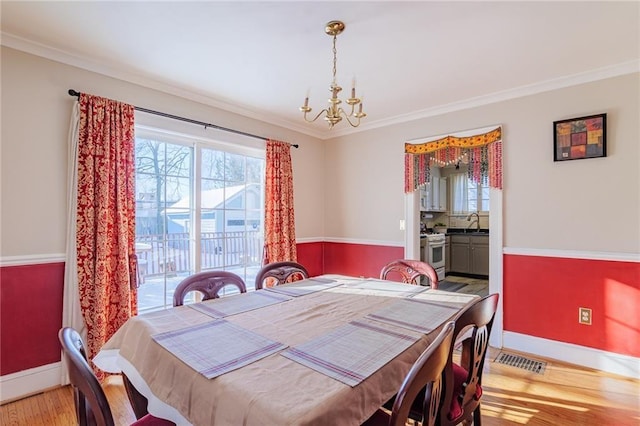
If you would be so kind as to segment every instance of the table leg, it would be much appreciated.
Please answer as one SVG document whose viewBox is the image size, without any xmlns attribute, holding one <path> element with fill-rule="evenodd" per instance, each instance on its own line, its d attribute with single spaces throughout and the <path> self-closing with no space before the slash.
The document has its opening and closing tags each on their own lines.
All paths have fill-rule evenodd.
<svg viewBox="0 0 640 426">
<path fill-rule="evenodd" d="M 136 388 L 132 384 L 126 375 L 122 372 L 123 381 L 126 392 L 131 405 L 133 409 L 135 415 L 138 420 L 147 414 L 148 414 L 148 402 L 147 398 L 140 394 Z"/>
</svg>

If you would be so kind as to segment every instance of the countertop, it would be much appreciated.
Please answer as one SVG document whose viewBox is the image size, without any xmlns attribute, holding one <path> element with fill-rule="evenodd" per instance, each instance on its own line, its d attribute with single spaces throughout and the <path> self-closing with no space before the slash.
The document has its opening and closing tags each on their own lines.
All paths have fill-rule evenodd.
<svg viewBox="0 0 640 426">
<path fill-rule="evenodd" d="M 489 229 L 480 229 L 479 231 L 476 229 L 450 229 L 452 228 L 448 229 L 446 235 L 462 235 L 460 234 L 467 235 L 489 235 Z"/>
</svg>

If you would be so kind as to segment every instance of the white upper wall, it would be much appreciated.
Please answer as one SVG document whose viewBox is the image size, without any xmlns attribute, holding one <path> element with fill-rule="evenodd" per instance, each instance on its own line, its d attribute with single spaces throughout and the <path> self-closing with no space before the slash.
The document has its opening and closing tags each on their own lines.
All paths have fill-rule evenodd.
<svg viewBox="0 0 640 426">
<path fill-rule="evenodd" d="M 399 231 L 399 220 L 404 219 L 404 141 L 501 124 L 503 129 L 504 186 L 503 195 L 504 247 L 523 249 L 568 250 L 640 254 L 640 110 L 639 106 L 640 74 L 636 73 L 529 96 L 334 139 L 326 142 L 326 237 L 350 240 L 373 240 L 404 245 L 404 231 Z M 553 162 L 553 121 L 607 112 L 607 158 Z"/>
<path fill-rule="evenodd" d="M 512 248 L 631 253 L 640 253 L 640 119 L 640 77 L 637 73 L 376 129 L 325 141 L 133 84 L 7 48 L 2 46 L 1 233 L 1 257 L 59 255 L 65 251 L 69 122 L 73 100 L 66 92 L 70 88 L 193 119 L 300 144 L 300 148 L 292 150 L 294 173 L 297 236 L 299 240 L 328 238 L 395 245 L 404 245 L 404 231 L 399 231 L 399 220 L 404 219 L 404 141 L 500 124 L 504 127 L 504 174 L 503 211 L 504 246 Z M 608 154 L 606 158 L 553 163 L 553 121 L 607 112 Z M 209 130 L 205 133 L 213 138 L 222 133 Z M 233 141 L 236 135 L 226 134 Z"/>
<path fill-rule="evenodd" d="M 3 46 L 1 50 L 2 121 L 1 140 L 1 257 L 55 257 L 64 253 L 66 245 L 67 209 L 68 137 L 73 100 L 66 91 L 73 89 L 126 102 L 143 107 L 301 145 L 299 149 L 292 149 L 297 238 L 317 238 L 323 235 L 323 159 L 324 145 L 318 139 L 259 121 L 112 78 L 14 50 Z M 253 145 L 265 145 L 261 140 L 209 129 L 200 133 L 212 139 L 218 138 Z M 169 120 L 174 127 L 176 122 Z"/>
</svg>

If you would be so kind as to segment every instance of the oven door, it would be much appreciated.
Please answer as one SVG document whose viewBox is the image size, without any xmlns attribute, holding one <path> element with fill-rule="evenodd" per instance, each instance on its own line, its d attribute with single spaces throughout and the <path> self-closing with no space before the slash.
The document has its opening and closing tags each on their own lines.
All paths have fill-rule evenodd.
<svg viewBox="0 0 640 426">
<path fill-rule="evenodd" d="M 429 242 L 428 247 L 428 254 L 429 258 L 428 263 L 435 269 L 444 268 L 445 264 L 445 242 Z"/>
</svg>

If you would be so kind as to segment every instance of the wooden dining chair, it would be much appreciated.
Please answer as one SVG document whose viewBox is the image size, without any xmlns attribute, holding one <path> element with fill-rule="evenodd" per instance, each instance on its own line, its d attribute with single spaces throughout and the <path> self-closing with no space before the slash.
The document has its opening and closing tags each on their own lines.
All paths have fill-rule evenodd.
<svg viewBox="0 0 640 426">
<path fill-rule="evenodd" d="M 363 426 L 405 426 L 409 418 L 409 414 L 413 405 L 419 405 L 421 409 L 419 421 L 424 425 L 430 426 L 435 425 L 439 414 L 442 400 L 443 372 L 449 360 L 453 339 L 454 321 L 447 323 L 437 337 L 420 356 L 414 364 L 405 378 L 396 397 L 390 412 L 380 409 L 376 411 L 373 416 L 363 423 Z"/>
<path fill-rule="evenodd" d="M 297 262 L 287 261 L 275 262 L 268 264 L 261 268 L 256 277 L 255 284 L 255 289 L 258 290 L 263 288 L 265 279 L 272 278 L 273 286 L 280 285 L 294 280 L 294 278 L 301 279 L 309 278 L 309 274 L 306 268 Z"/>
<path fill-rule="evenodd" d="M 499 294 L 493 293 L 480 299 L 465 309 L 455 320 L 454 340 L 457 346 L 459 340 L 462 339 L 460 363 L 451 362 L 452 368 L 446 370 L 445 379 L 445 388 L 453 390 L 446 392 L 442 407 L 448 407 L 447 411 L 441 413 L 440 424 L 444 426 L 456 425 L 464 421 L 473 421 L 474 426 L 481 426 L 481 414 L 480 405 L 482 393 L 482 376 L 490 335 L 498 304 Z"/>
<path fill-rule="evenodd" d="M 403 283 L 418 285 L 420 285 L 419 277 L 424 276 L 428 279 L 430 288 L 438 289 L 438 277 L 436 271 L 432 266 L 425 262 L 415 260 L 403 259 L 391 261 L 381 269 L 380 279 L 385 280 L 396 275 L 400 275 Z"/>
<path fill-rule="evenodd" d="M 69 379 L 73 388 L 77 423 L 81 426 L 95 425 L 100 426 L 115 426 L 113 415 L 104 391 L 88 363 L 84 343 L 81 337 L 75 329 L 69 327 L 65 327 L 59 330 L 58 336 L 63 350 L 63 355 L 67 365 Z M 147 414 L 132 424 L 132 426 L 176 426 L 173 422 Z"/>
<path fill-rule="evenodd" d="M 497 306 L 499 294 L 492 294 L 476 301 L 457 316 L 455 320 L 454 340 L 456 344 L 452 346 L 449 356 L 449 361 L 444 373 L 444 389 L 442 407 L 437 424 L 445 426 L 457 425 L 462 422 L 473 420 L 474 425 L 481 425 L 480 405 L 482 372 L 488 346 L 488 342 Z M 423 411 L 421 400 L 424 392 L 421 392 L 412 405 L 408 417 L 415 421 L 421 421 Z M 462 350 L 459 364 L 453 362 L 453 351 L 459 342 Z M 395 397 L 383 405 L 386 409 L 390 411 L 395 401 Z"/>
<path fill-rule="evenodd" d="M 219 293 L 224 287 L 229 286 L 235 287 L 242 293 L 246 293 L 246 286 L 242 278 L 236 274 L 226 271 L 212 270 L 194 274 L 185 278 L 179 283 L 174 292 L 173 307 L 183 306 L 186 295 L 190 292 L 195 291 L 200 292 L 203 296 L 203 300 L 219 298 Z"/>
</svg>

